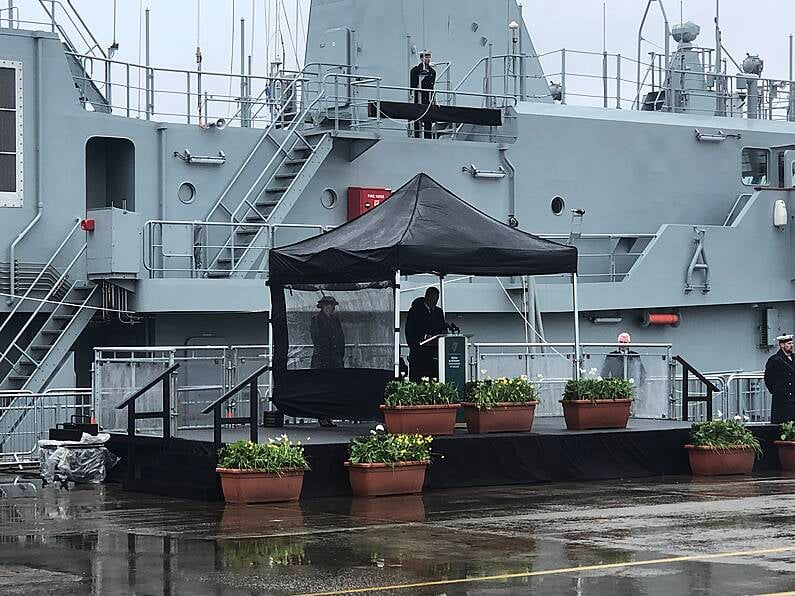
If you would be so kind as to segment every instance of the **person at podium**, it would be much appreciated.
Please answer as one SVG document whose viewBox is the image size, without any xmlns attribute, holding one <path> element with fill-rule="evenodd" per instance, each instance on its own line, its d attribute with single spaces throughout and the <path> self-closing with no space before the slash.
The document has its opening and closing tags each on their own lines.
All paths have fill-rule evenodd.
<svg viewBox="0 0 795 596">
<path fill-rule="evenodd" d="M 411 381 L 417 382 L 424 378 L 438 378 L 438 363 L 437 342 L 430 342 L 424 345 L 419 345 L 425 340 L 436 335 L 446 333 L 453 327 L 447 324 L 443 310 L 437 306 L 440 295 L 439 289 L 433 286 L 427 289 L 424 296 L 418 298 L 413 301 L 407 316 L 405 332 L 407 342 L 410 348 L 409 361 L 409 377 Z"/>
</svg>

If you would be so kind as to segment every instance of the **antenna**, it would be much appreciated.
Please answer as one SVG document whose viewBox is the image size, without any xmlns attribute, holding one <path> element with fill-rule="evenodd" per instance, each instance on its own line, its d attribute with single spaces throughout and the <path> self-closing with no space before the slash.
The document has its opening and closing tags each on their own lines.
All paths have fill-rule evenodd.
<svg viewBox="0 0 795 596">
<path fill-rule="evenodd" d="M 602 13 L 603 19 L 603 53 L 607 52 L 606 47 L 606 1 L 603 1 L 603 15 Z"/>
</svg>

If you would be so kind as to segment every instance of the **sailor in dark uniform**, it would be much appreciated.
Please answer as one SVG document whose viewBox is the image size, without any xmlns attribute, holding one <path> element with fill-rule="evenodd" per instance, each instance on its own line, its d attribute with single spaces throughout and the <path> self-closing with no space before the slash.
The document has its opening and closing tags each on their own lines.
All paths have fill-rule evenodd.
<svg viewBox="0 0 795 596">
<path fill-rule="evenodd" d="M 787 421 L 795 420 L 795 364 L 793 360 L 793 334 L 778 336 L 779 351 L 768 359 L 765 369 L 764 380 L 768 391 L 772 394 L 771 417 L 771 423 L 778 424 Z"/>
<path fill-rule="evenodd" d="M 424 138 L 431 138 L 432 134 L 432 122 L 427 116 L 430 105 L 435 103 L 434 93 L 434 89 L 436 81 L 436 71 L 431 65 L 431 52 L 427 50 L 420 51 L 420 64 L 412 68 L 410 72 L 410 86 L 413 91 L 414 103 L 427 106 L 425 114 L 414 122 L 414 134 L 415 138 L 420 138 L 420 121 L 424 129 Z"/>
</svg>

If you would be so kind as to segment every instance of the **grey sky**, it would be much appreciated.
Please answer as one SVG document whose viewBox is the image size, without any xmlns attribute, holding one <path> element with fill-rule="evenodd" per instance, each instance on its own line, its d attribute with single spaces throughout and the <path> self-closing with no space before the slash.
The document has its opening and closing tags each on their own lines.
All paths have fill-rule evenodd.
<svg viewBox="0 0 795 596">
<path fill-rule="evenodd" d="M 118 0 L 117 38 L 121 46 L 118 59 L 137 61 L 139 56 L 139 12 L 141 7 L 151 7 L 153 65 L 192 68 L 194 64 L 197 2 L 202 6 L 202 42 L 205 70 L 229 71 L 230 66 L 232 10 L 234 4 L 237 23 L 242 15 L 249 21 L 248 41 L 251 41 L 250 18 L 254 4 L 256 34 L 254 50 L 255 73 L 265 75 L 265 51 L 266 43 L 264 6 L 274 6 L 275 0 Z M 739 62 L 746 52 L 759 53 L 766 63 L 765 76 L 786 78 L 788 69 L 788 36 L 795 28 L 793 17 L 793 0 L 721 0 L 721 17 L 725 45 Z M 524 0 L 525 19 L 536 47 L 541 52 L 565 48 L 598 51 L 602 49 L 602 0 Z M 637 28 L 647 0 L 608 0 L 606 4 L 607 20 L 607 50 L 629 57 L 635 57 Z M 113 2 L 109 0 L 72 0 L 104 46 L 109 45 L 113 35 L 112 22 Z M 715 0 L 686 0 L 681 3 L 684 19 L 696 21 L 702 28 L 701 45 L 712 47 L 714 43 L 713 24 Z M 656 43 L 662 44 L 662 19 L 654 6 L 647 36 Z M 664 0 L 670 20 L 676 23 L 680 17 L 680 1 Z M 283 0 L 294 28 L 296 0 Z M 302 22 L 305 27 L 309 9 L 309 0 L 298 0 L 301 5 Z M 288 63 L 294 62 L 294 51 L 288 37 L 286 41 Z M 234 46 L 234 69 L 238 71 L 239 37 Z M 303 46 L 304 34 L 300 31 L 298 44 Z M 33 0 L 25 0 L 22 4 L 37 5 Z M 655 49 L 647 45 L 644 52 Z"/>
</svg>

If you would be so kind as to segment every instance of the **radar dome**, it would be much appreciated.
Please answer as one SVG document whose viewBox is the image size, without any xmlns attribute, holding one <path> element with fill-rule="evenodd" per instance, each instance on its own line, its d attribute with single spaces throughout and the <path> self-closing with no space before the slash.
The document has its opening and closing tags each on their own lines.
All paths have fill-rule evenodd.
<svg viewBox="0 0 795 596">
<path fill-rule="evenodd" d="M 676 25 L 672 29 L 671 34 L 674 40 L 680 43 L 691 43 L 697 38 L 700 32 L 700 26 L 690 21 Z"/>
</svg>

